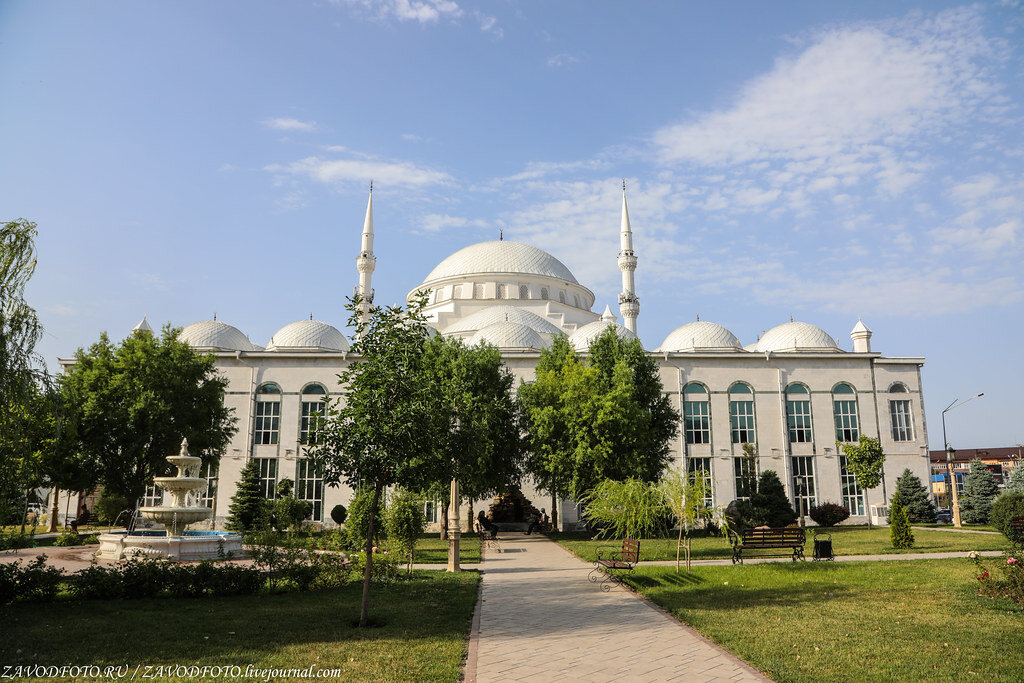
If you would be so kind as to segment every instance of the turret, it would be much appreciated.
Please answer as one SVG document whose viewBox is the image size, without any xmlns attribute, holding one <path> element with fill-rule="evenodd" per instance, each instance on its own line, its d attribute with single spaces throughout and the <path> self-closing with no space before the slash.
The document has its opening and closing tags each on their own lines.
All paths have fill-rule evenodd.
<svg viewBox="0 0 1024 683">
<path fill-rule="evenodd" d="M 359 283 L 353 293 L 361 298 L 360 308 L 364 322 L 368 319 L 370 306 L 373 302 L 374 292 L 372 285 L 372 274 L 375 268 L 376 259 L 373 253 L 373 218 L 372 195 L 372 182 L 371 180 L 370 191 L 361 238 L 361 248 L 357 261 L 357 267 L 359 274 Z"/>
<path fill-rule="evenodd" d="M 635 334 L 637 329 L 636 322 L 639 312 L 639 300 L 635 293 L 634 275 L 637 264 L 637 258 L 633 250 L 632 233 L 628 213 L 625 188 L 625 183 L 623 179 L 620 242 L 620 251 L 618 257 L 618 263 L 622 276 L 622 291 L 619 296 L 619 304 L 620 312 L 624 320 L 624 326 Z"/>
<path fill-rule="evenodd" d="M 858 318 L 858 322 L 849 335 L 853 341 L 853 352 L 858 353 L 871 353 L 871 347 L 870 340 L 873 332 Z"/>
</svg>

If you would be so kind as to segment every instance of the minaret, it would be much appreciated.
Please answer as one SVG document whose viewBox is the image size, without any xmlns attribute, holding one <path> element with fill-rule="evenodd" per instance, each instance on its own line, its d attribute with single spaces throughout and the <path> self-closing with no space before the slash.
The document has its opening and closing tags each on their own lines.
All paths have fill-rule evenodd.
<svg viewBox="0 0 1024 683">
<path fill-rule="evenodd" d="M 375 268 L 376 259 L 373 253 L 373 236 L 372 180 L 370 186 L 370 191 L 361 238 L 361 250 L 357 262 L 357 268 L 359 272 L 359 283 L 353 292 L 362 299 L 360 307 L 364 321 L 368 319 L 370 306 L 373 302 L 374 292 L 371 285 L 372 275 Z"/>
<path fill-rule="evenodd" d="M 873 332 L 864 324 L 862 320 L 858 319 L 858 322 L 849 335 L 853 341 L 853 352 L 858 353 L 871 353 L 871 345 L 870 340 Z"/>
<path fill-rule="evenodd" d="M 622 291 L 619 296 L 619 304 L 620 312 L 624 320 L 624 326 L 636 335 L 636 322 L 639 312 L 639 300 L 635 293 L 634 273 L 637 265 L 637 258 L 633 250 L 632 233 L 627 208 L 625 186 L 625 180 L 623 180 L 623 187 L 621 221 L 620 248 L 618 263 L 622 276 Z"/>
</svg>

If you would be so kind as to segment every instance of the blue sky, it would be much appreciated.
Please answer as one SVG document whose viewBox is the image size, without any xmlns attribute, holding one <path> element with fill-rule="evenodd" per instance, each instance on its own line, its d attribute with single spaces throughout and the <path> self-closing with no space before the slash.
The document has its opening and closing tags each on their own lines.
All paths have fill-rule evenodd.
<svg viewBox="0 0 1024 683">
<path fill-rule="evenodd" d="M 39 267 L 28 293 L 48 331 L 40 348 L 50 365 L 107 331 L 120 338 L 141 318 L 182 325 L 216 315 L 263 345 L 279 327 L 309 315 L 343 327 L 343 304 L 356 282 L 355 264 L 368 182 L 374 178 L 378 302 L 399 302 L 444 256 L 470 243 L 504 236 L 550 250 L 597 294 L 597 311 L 616 301 L 620 178 L 626 178 L 638 257 L 639 331 L 648 349 L 696 315 L 728 326 L 745 344 L 790 317 L 820 325 L 850 349 L 849 332 L 860 316 L 874 331 L 873 348 L 889 356 L 925 356 L 925 396 L 932 447 L 941 447 L 940 410 L 955 398 L 985 392 L 985 397 L 947 415 L 951 442 L 964 448 L 1024 444 L 1022 259 L 1024 248 L 1024 6 L 1018 1 L 961 4 L 949 2 L 464 2 L 460 0 L 339 0 L 284 3 L 4 2 L 0 7 L 0 201 L 5 218 L 24 217 L 39 222 Z"/>
</svg>

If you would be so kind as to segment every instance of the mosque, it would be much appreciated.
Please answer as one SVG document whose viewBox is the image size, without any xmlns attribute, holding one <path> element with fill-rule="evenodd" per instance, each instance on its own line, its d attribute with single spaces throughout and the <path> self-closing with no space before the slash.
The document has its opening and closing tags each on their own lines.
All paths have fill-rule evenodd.
<svg viewBox="0 0 1024 683">
<path fill-rule="evenodd" d="M 643 343 L 659 364 L 662 384 L 682 419 L 673 449 L 677 466 L 699 472 L 711 482 L 711 503 L 724 506 L 742 494 L 743 444 L 755 444 L 759 470 L 776 470 L 798 512 L 821 502 L 839 502 L 851 511 L 851 522 L 885 519 L 884 505 L 905 467 L 926 481 L 929 465 L 919 357 L 886 357 L 872 350 L 872 333 L 861 320 L 853 326 L 849 351 L 822 329 L 806 322 L 784 322 L 745 346 L 729 329 L 704 319 L 680 325 L 655 347 Z M 262 346 L 253 343 L 241 330 L 216 319 L 185 326 L 180 337 L 198 350 L 214 354 L 217 368 L 229 381 L 224 402 L 235 411 L 239 428 L 217 468 L 203 472 L 211 482 L 206 502 L 214 508 L 217 522 L 223 523 L 243 465 L 256 458 L 268 498 L 281 478 L 293 479 L 297 495 L 313 503 L 312 520 L 331 525 L 330 511 L 337 503 L 348 504 L 352 491 L 327 486 L 305 459 L 301 444 L 314 416 L 339 392 L 336 375 L 354 359 L 348 339 L 332 325 L 311 319 L 287 323 Z M 579 353 L 587 354 L 591 340 L 610 326 L 620 338 L 636 338 L 640 304 L 633 281 L 638 264 L 623 187 L 619 265 L 623 277 L 617 317 L 608 305 L 600 315 L 594 311 L 595 297 L 556 256 L 528 244 L 501 240 L 472 244 L 443 259 L 409 294 L 428 291 L 427 322 L 438 334 L 495 345 L 517 379 L 531 380 L 541 351 L 564 334 Z M 836 442 L 855 442 L 862 434 L 880 438 L 886 455 L 884 483 L 866 494 L 859 489 Z M 372 189 L 361 236 L 356 292 L 368 303 L 373 301 L 372 275 L 375 270 Z M 560 521 L 570 528 L 580 518 L 574 500 L 559 501 Z M 523 491 L 540 508 L 551 500 L 524 480 Z M 427 503 L 428 521 L 437 522 L 437 505 Z M 476 510 L 490 502 L 477 501 Z"/>
</svg>

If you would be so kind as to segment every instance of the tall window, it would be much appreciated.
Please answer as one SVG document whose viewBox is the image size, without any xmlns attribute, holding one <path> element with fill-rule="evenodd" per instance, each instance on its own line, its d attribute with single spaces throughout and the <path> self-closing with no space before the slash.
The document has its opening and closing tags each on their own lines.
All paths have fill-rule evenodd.
<svg viewBox="0 0 1024 683">
<path fill-rule="evenodd" d="M 859 429 L 856 398 L 854 389 L 848 384 L 840 383 L 833 390 L 833 399 L 836 440 L 842 442 L 856 442 L 859 438 Z"/>
<path fill-rule="evenodd" d="M 704 482 L 705 495 L 704 500 L 704 505 L 712 508 L 714 499 L 713 482 L 711 470 L 711 458 L 688 458 L 688 471 L 691 476 L 698 477 Z"/>
<path fill-rule="evenodd" d="M 200 470 L 199 476 L 207 480 L 207 488 L 205 492 L 201 492 L 200 499 L 201 505 L 215 509 L 219 477 L 219 469 L 217 464 L 211 463 L 204 463 Z"/>
<path fill-rule="evenodd" d="M 745 457 L 734 457 L 734 476 L 736 495 L 737 499 L 747 499 L 754 493 L 757 477 L 756 466 L 751 460 Z"/>
<path fill-rule="evenodd" d="M 687 444 L 705 444 L 710 443 L 710 416 L 708 394 L 706 389 L 703 385 L 696 383 L 688 383 L 684 389 L 684 433 Z"/>
<path fill-rule="evenodd" d="M 559 299 L 560 303 L 564 304 L 566 303 L 565 296 L 565 292 L 560 290 L 559 295 Z"/>
<path fill-rule="evenodd" d="M 296 465 L 296 475 L 295 498 L 311 503 L 312 509 L 309 520 L 316 522 L 323 521 L 323 479 L 321 474 L 307 458 L 298 458 Z"/>
<path fill-rule="evenodd" d="M 428 524 L 437 523 L 438 521 L 438 512 L 439 506 L 437 502 L 429 500 L 424 502 L 424 516 L 425 520 Z"/>
<path fill-rule="evenodd" d="M 889 402 L 892 433 L 893 441 L 911 441 L 914 439 L 910 400 L 893 400 Z"/>
<path fill-rule="evenodd" d="M 575 307 L 579 308 L 580 307 L 580 303 L 578 295 L 574 295 L 574 303 Z"/>
<path fill-rule="evenodd" d="M 300 443 L 306 445 L 316 445 L 316 429 L 318 418 L 322 418 L 325 414 L 325 400 L 327 392 L 323 386 L 318 384 L 311 384 L 304 388 L 302 392 L 300 427 Z"/>
<path fill-rule="evenodd" d="M 262 385 L 257 391 L 254 433 L 254 444 L 259 445 L 278 444 L 280 421 L 280 401 L 281 391 L 278 385 L 271 383 Z"/>
<path fill-rule="evenodd" d="M 753 394 L 749 386 L 738 382 L 730 388 L 729 399 L 731 438 L 732 443 L 752 443 L 756 442 L 755 428 Z"/>
<path fill-rule="evenodd" d="M 525 285 L 519 285 L 519 299 L 529 299 L 529 288 Z"/>
<path fill-rule="evenodd" d="M 496 299 L 508 299 L 508 288 L 506 284 L 502 284 L 497 286 L 496 291 Z"/>
<path fill-rule="evenodd" d="M 146 486 L 143 495 L 139 502 L 139 507 L 149 507 L 162 505 L 163 499 L 163 490 L 154 484 Z"/>
<path fill-rule="evenodd" d="M 260 471 L 260 480 L 261 490 L 264 498 L 273 499 L 276 497 L 276 493 L 278 470 L 278 458 L 255 458 L 258 462 Z"/>
<path fill-rule="evenodd" d="M 548 300 L 549 298 L 549 293 L 548 288 L 542 286 L 541 291 L 541 299 L 544 300 Z"/>
<path fill-rule="evenodd" d="M 842 503 L 849 511 L 851 515 L 865 515 L 865 509 L 863 492 L 857 484 L 855 477 L 849 468 L 846 456 L 840 456 L 840 471 L 841 477 Z"/>
<path fill-rule="evenodd" d="M 808 443 L 812 441 L 810 400 L 807 388 L 800 384 L 793 384 L 786 390 L 788 435 L 790 443 Z"/>
<path fill-rule="evenodd" d="M 810 456 L 791 457 L 793 478 L 794 506 L 795 510 L 799 515 L 800 511 L 801 498 L 803 502 L 803 511 L 806 516 L 810 509 L 816 505 L 816 493 L 814 465 L 814 458 Z"/>
</svg>

